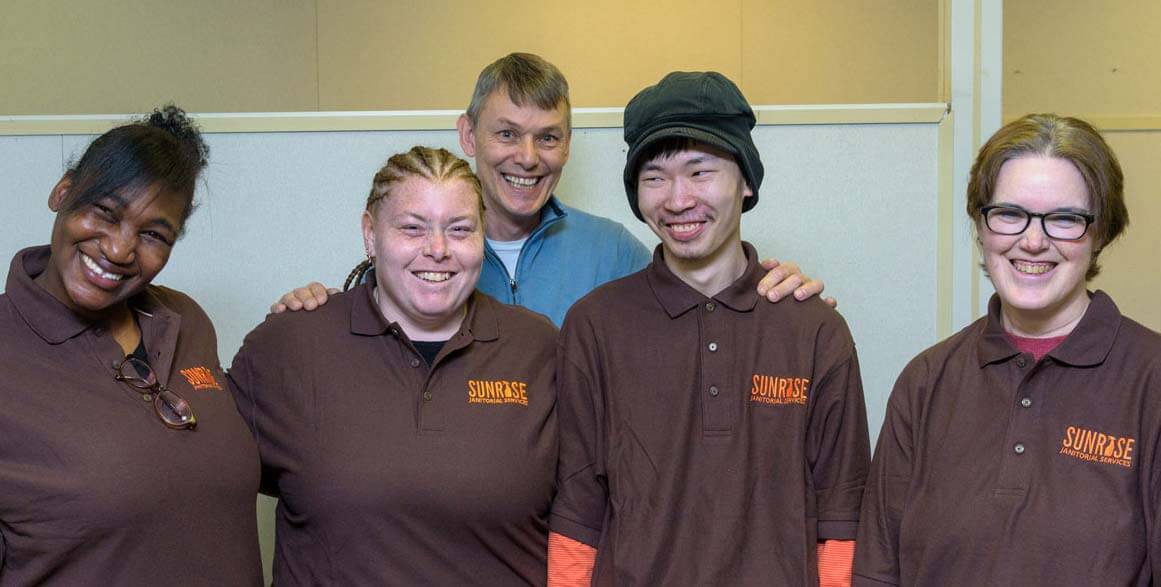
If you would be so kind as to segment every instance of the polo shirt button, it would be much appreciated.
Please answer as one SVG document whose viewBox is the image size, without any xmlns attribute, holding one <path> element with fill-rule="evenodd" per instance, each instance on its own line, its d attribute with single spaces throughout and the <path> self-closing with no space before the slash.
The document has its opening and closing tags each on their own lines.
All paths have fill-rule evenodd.
<svg viewBox="0 0 1161 587">
<path fill-rule="evenodd" d="M 705 308 L 708 312 L 712 312 L 716 309 L 716 305 L 714 302 L 710 301 L 705 304 Z"/>
<path fill-rule="evenodd" d="M 426 401 L 431 401 L 432 399 L 432 393 L 429 391 L 425 391 L 423 394 L 423 399 Z"/>
<path fill-rule="evenodd" d="M 1022 368 L 1026 366 L 1027 362 L 1024 357 L 1020 357 L 1016 359 L 1016 363 L 1017 367 Z"/>
<path fill-rule="evenodd" d="M 1021 443 L 1016 443 L 1013 448 L 1015 454 L 1020 455 L 1024 454 L 1026 450 L 1025 446 Z"/>
<path fill-rule="evenodd" d="M 710 342 L 708 345 L 708 350 L 711 352 L 716 352 L 718 348 L 718 344 L 715 342 Z"/>
<path fill-rule="evenodd" d="M 708 392 L 709 390 L 709 394 L 713 397 L 717 397 L 719 394 L 719 388 L 716 386 L 710 386 Z"/>
<path fill-rule="evenodd" d="M 411 367 L 419 367 L 420 363 L 419 359 L 414 357 L 410 359 L 410 363 Z"/>
<path fill-rule="evenodd" d="M 1025 408 L 1027 408 L 1031 407 L 1033 402 L 1032 402 L 1031 398 L 1025 397 L 1020 400 L 1020 405 Z"/>
</svg>

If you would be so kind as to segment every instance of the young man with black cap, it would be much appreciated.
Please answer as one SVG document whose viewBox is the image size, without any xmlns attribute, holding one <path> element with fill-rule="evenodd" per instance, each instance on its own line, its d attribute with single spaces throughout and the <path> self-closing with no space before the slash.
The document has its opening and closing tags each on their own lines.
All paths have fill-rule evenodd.
<svg viewBox="0 0 1161 587">
<path fill-rule="evenodd" d="M 864 402 L 854 344 L 843 319 L 818 299 L 800 303 L 759 303 L 753 291 L 762 274 L 755 249 L 740 239 L 740 214 L 757 204 L 764 168 L 750 133 L 756 119 L 737 86 L 718 73 L 676 73 L 637 94 L 625 110 L 625 137 L 630 147 L 624 177 L 630 207 L 662 239 L 648 268 L 595 290 L 572 307 L 564 323 L 558 353 L 558 414 L 561 440 L 557 495 L 552 509 L 549 566 L 550 582 L 590 581 L 594 584 L 799 585 L 849 581 L 861 496 L 870 458 Z"/>
</svg>

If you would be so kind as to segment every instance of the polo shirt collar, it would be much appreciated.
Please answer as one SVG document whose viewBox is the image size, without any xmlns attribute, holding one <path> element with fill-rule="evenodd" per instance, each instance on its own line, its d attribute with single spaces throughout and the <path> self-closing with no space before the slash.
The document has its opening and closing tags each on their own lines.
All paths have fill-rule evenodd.
<svg viewBox="0 0 1161 587">
<path fill-rule="evenodd" d="M 350 323 L 351 333 L 358 335 L 376 336 L 388 333 L 402 333 L 401 329 L 396 322 L 391 322 L 383 316 L 374 300 L 374 289 L 370 283 L 363 283 L 356 287 L 352 294 L 354 298 L 351 310 Z M 498 302 L 474 290 L 468 300 L 468 312 L 459 331 L 451 340 L 466 340 L 487 341 L 496 340 L 499 336 L 499 320 L 495 306 Z"/>
<path fill-rule="evenodd" d="M 1110 297 L 1101 290 L 1090 294 L 1090 304 L 1081 320 L 1064 341 L 1047 355 L 1062 363 L 1077 366 L 1090 366 L 1099 364 L 1104 361 L 1113 346 L 1121 321 L 1121 313 Z M 990 300 L 986 326 L 978 348 L 978 358 L 981 366 L 1011 358 L 1020 353 L 1011 344 L 1005 335 L 1000 314 L 1000 300 L 998 294 L 994 294 Z"/>
<path fill-rule="evenodd" d="M 1063 363 L 1079 367 L 1096 365 L 1102 363 L 1111 351 L 1122 321 L 1122 316 L 1112 299 L 1101 290 L 1090 294 L 1090 304 L 1080 322 L 1064 341 L 1047 355 Z"/>
<path fill-rule="evenodd" d="M 34 332 L 49 344 L 58 344 L 75 337 L 94 325 L 76 314 L 34 281 L 48 266 L 51 250 L 48 245 L 24 248 L 14 256 L 11 263 L 6 285 L 6 292 L 17 311 Z"/>
<path fill-rule="evenodd" d="M 664 261 L 662 244 L 655 248 L 653 260 L 646 270 L 646 278 L 657 300 L 671 318 L 676 318 L 708 299 L 704 295 L 684 282 L 669 269 Z M 757 285 L 763 275 L 762 268 L 758 263 L 756 250 L 750 243 L 743 241 L 742 245 L 746 256 L 747 266 L 743 274 L 730 285 L 713 296 L 712 299 L 738 312 L 752 311 L 758 302 Z"/>
</svg>

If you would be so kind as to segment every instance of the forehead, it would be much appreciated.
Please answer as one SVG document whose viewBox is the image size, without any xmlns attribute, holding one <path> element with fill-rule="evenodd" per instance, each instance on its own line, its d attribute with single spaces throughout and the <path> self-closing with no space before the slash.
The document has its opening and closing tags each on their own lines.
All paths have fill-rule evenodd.
<svg viewBox="0 0 1161 587">
<path fill-rule="evenodd" d="M 567 114 L 565 104 L 563 100 L 558 103 L 555 108 L 548 110 L 541 108 L 530 98 L 526 98 L 523 105 L 517 105 L 510 97 L 506 87 L 499 87 L 488 96 L 479 115 L 481 124 L 502 120 L 529 128 L 544 128 L 557 127 L 564 128 L 567 124 Z"/>
<path fill-rule="evenodd" d="M 163 188 L 158 182 L 151 184 L 131 184 L 104 195 L 93 198 L 91 202 L 101 202 L 123 211 L 126 216 L 145 216 L 166 218 L 175 224 L 179 221 L 192 199 L 192 194 L 183 194 Z"/>
<path fill-rule="evenodd" d="M 1083 175 L 1070 160 L 1044 155 L 1029 155 L 1012 159 L 1003 164 L 998 175 L 992 201 L 1024 205 L 1031 209 L 1084 208 L 1089 206 L 1090 200 L 1088 190 Z"/>
<path fill-rule="evenodd" d="M 380 201 L 382 209 L 392 215 L 405 214 L 423 216 L 452 216 L 477 214 L 479 206 L 479 196 L 470 184 L 462 179 L 452 179 L 434 182 L 423 177 L 409 177 L 392 187 L 388 196 Z"/>
</svg>

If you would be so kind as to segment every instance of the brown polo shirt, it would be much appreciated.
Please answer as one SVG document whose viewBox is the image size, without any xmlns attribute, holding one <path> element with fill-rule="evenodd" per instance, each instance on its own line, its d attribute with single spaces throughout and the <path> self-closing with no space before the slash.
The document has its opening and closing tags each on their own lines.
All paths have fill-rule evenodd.
<svg viewBox="0 0 1161 587">
<path fill-rule="evenodd" d="M 258 457 L 253 440 L 239 415 L 219 365 L 214 328 L 199 306 L 180 292 L 153 286 L 132 300 L 150 362 L 160 381 L 190 402 L 199 423 L 194 431 L 168 429 L 138 392 L 114 379 L 115 367 L 125 356 L 108 331 L 83 321 L 32 280 L 48 266 L 48 246 L 20 251 L 12 261 L 5 293 L 0 299 L 0 499 L 0 585 L 125 585 L 129 586 L 260 585 L 261 579 L 255 503 L 259 480 Z"/>
<path fill-rule="evenodd" d="M 991 299 L 989 315 L 919 355 L 902 372 L 891 395 L 868 482 L 856 552 L 855 585 L 1144 585 L 1161 583 L 1161 453 L 1161 336 L 1122 316 L 1108 295 L 1097 291 L 1076 330 L 1039 362 L 1012 347 L 1001 327 L 998 297 Z"/>
<path fill-rule="evenodd" d="M 762 274 L 753 246 L 744 244 L 749 264 L 744 276 L 709 299 L 668 271 L 659 247 L 647 269 L 597 289 L 573 307 L 563 326 L 558 354 L 558 383 L 561 444 L 557 495 L 550 518 L 553 531 L 598 548 L 593 584 L 694 585 L 817 585 L 817 541 L 854 538 L 869 457 L 865 410 L 854 344 L 842 317 L 820 301 L 766 303 L 754 293 Z"/>
<path fill-rule="evenodd" d="M 264 491 L 278 497 L 274 578 L 278 585 L 499 585 L 546 583 L 547 515 L 553 493 L 557 442 L 554 381 L 555 327 L 542 316 L 474 292 L 463 327 L 444 346 L 430 368 L 397 325 L 383 318 L 373 301 L 370 287 L 363 285 L 337 296 L 316 312 L 273 315 L 248 335 L 230 371 L 244 416 L 256 435 L 262 460 Z"/>
</svg>

